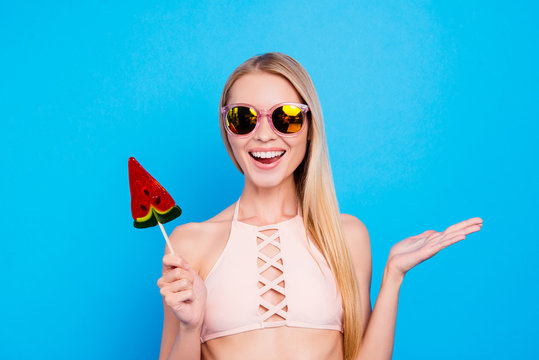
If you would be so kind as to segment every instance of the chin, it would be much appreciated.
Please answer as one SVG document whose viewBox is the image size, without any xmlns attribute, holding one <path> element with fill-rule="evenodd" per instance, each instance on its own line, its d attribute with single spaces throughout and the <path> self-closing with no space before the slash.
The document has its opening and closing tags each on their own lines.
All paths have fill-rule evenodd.
<svg viewBox="0 0 539 360">
<path fill-rule="evenodd" d="M 275 171 L 277 172 L 272 172 L 263 173 L 259 172 L 250 174 L 246 176 L 250 182 L 257 187 L 267 189 L 276 187 L 286 182 L 291 178 L 293 179 L 293 173 L 289 175 L 284 174 L 279 171 Z"/>
<path fill-rule="evenodd" d="M 271 188 L 276 187 L 283 183 L 285 179 L 285 178 L 276 174 L 275 175 L 277 176 L 266 176 L 258 174 L 258 175 L 250 177 L 249 178 L 250 182 L 256 186 L 256 187 L 263 188 Z"/>
</svg>

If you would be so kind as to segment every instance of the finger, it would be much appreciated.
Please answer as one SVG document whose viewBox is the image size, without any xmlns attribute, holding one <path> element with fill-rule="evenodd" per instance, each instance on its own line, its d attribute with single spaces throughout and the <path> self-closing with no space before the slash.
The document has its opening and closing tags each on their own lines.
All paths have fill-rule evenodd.
<svg viewBox="0 0 539 360">
<path fill-rule="evenodd" d="M 167 269 L 177 267 L 181 267 L 186 268 L 187 264 L 187 262 L 182 258 L 176 255 L 170 254 L 166 254 L 163 258 L 163 264 L 165 269 Z"/>
<path fill-rule="evenodd" d="M 482 224 L 483 220 L 482 219 L 478 217 L 474 217 L 469 219 L 450 226 L 443 232 L 450 232 L 462 229 L 463 228 L 474 225 Z"/>
<path fill-rule="evenodd" d="M 186 290 L 192 289 L 193 285 L 193 283 L 186 279 L 181 279 L 183 280 L 178 280 L 172 283 L 168 284 L 160 289 L 160 291 L 161 295 L 165 296 L 170 293 L 174 293 Z"/>
<path fill-rule="evenodd" d="M 157 282 L 158 287 L 161 288 L 177 280 L 186 279 L 190 281 L 194 281 L 194 277 L 193 273 L 187 270 L 180 268 L 174 268 L 167 271 L 164 271 L 162 277 L 159 278 Z"/>
<path fill-rule="evenodd" d="M 440 234 L 437 231 L 433 230 L 428 230 L 426 231 L 419 236 L 422 237 L 431 237 L 437 234 Z"/>
<path fill-rule="evenodd" d="M 467 235 L 480 230 L 481 226 L 477 224 L 463 228 L 457 231 L 448 232 L 443 234 L 443 236 L 437 239 L 432 241 L 431 245 L 427 249 L 429 257 L 433 256 L 443 249 L 447 247 L 465 239 Z"/>
<path fill-rule="evenodd" d="M 463 234 L 457 234 L 450 237 L 439 243 L 439 251 L 447 247 L 465 239 L 467 237 Z"/>
<path fill-rule="evenodd" d="M 160 279 L 162 284 L 165 285 L 169 283 L 171 283 L 177 280 L 186 279 L 190 281 L 194 281 L 194 277 L 193 273 L 189 271 L 182 268 L 175 268 L 163 273 L 162 277 Z M 159 282 L 158 280 L 158 284 L 159 286 Z"/>
<path fill-rule="evenodd" d="M 482 224 L 475 224 L 477 225 L 472 225 L 464 228 L 461 230 L 464 235 L 467 235 L 476 232 L 480 231 L 482 227 Z"/>
<path fill-rule="evenodd" d="M 170 293 L 165 296 L 165 302 L 166 302 L 168 306 L 172 307 L 182 302 L 190 301 L 194 301 L 194 293 L 192 289 L 188 290 L 186 290 L 175 293 Z"/>
<path fill-rule="evenodd" d="M 474 232 L 480 231 L 481 230 L 481 226 L 477 224 L 473 224 L 475 225 L 470 225 L 466 227 L 460 229 L 447 232 L 444 232 L 444 234 L 441 240 L 443 241 L 448 238 L 452 237 L 456 235 L 468 235 Z"/>
<path fill-rule="evenodd" d="M 442 244 L 444 248 L 456 242 L 464 239 L 468 235 L 472 233 L 477 232 L 481 230 L 482 224 L 473 224 L 458 230 L 454 230 L 449 232 L 444 232 L 442 237 L 436 240 L 435 243 Z"/>
<path fill-rule="evenodd" d="M 417 238 L 426 237 L 435 233 L 437 232 L 434 230 L 427 230 L 422 233 L 415 236 L 413 236 L 413 238 Z"/>
</svg>

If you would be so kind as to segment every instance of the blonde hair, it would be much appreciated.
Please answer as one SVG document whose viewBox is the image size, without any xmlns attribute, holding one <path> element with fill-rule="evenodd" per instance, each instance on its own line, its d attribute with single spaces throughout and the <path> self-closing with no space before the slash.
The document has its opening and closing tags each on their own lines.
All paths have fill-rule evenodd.
<svg viewBox="0 0 539 360">
<path fill-rule="evenodd" d="M 308 131 L 310 140 L 305 158 L 295 171 L 294 176 L 297 195 L 301 202 L 304 222 L 306 230 L 325 258 L 334 276 L 343 300 L 344 356 L 346 360 L 355 358 L 360 345 L 362 324 L 360 308 L 358 281 L 354 269 L 350 252 L 345 240 L 330 166 L 321 108 L 317 94 L 309 74 L 296 60 L 284 54 L 275 52 L 254 56 L 243 63 L 229 76 L 222 93 L 219 109 L 227 104 L 232 86 L 241 76 L 258 71 L 279 75 L 287 79 L 310 109 Z M 224 122 L 219 113 L 221 135 L 226 148 L 236 167 L 243 172 L 234 156 L 228 140 Z"/>
</svg>

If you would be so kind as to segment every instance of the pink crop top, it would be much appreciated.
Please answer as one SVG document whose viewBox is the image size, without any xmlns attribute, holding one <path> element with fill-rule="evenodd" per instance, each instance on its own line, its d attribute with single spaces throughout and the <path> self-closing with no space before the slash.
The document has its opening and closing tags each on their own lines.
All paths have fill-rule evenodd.
<svg viewBox="0 0 539 360">
<path fill-rule="evenodd" d="M 342 332 L 342 300 L 331 272 L 323 256 L 314 244 L 307 240 L 302 217 L 299 212 L 294 218 L 275 224 L 258 227 L 237 220 L 239 204 L 239 199 L 235 207 L 229 238 L 225 248 L 206 278 L 207 297 L 206 310 L 201 332 L 201 343 L 220 337 L 258 329 L 283 326 L 336 330 Z"/>
</svg>

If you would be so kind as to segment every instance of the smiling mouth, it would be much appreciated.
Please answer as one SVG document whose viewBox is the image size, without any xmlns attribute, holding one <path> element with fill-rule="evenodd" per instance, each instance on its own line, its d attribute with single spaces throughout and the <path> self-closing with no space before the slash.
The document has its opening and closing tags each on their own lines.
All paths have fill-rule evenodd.
<svg viewBox="0 0 539 360">
<path fill-rule="evenodd" d="M 270 164 L 277 161 L 283 156 L 286 151 L 282 150 L 284 151 L 279 151 L 257 152 L 249 152 L 250 156 L 254 158 L 257 161 L 264 164 Z"/>
</svg>

